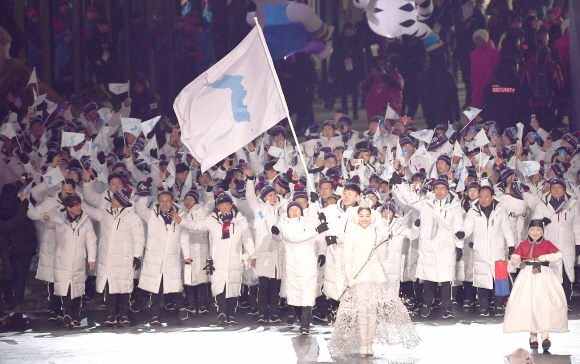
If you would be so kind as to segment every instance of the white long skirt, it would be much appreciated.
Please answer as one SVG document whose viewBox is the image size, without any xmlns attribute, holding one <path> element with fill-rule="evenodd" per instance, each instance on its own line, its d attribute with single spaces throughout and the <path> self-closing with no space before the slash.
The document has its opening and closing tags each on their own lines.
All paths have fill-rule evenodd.
<svg viewBox="0 0 580 364">
<path fill-rule="evenodd" d="M 525 265 L 518 275 L 508 301 L 504 319 L 504 333 L 527 332 L 533 333 L 552 332 L 559 333 L 568 332 L 567 304 L 563 287 L 549 266 L 541 266 L 540 273 L 533 273 L 531 265 Z"/>
</svg>

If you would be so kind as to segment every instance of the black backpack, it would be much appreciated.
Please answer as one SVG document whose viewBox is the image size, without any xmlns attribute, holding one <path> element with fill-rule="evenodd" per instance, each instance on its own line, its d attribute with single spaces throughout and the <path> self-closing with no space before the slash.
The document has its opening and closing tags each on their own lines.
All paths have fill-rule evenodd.
<svg viewBox="0 0 580 364">
<path fill-rule="evenodd" d="M 545 67 L 545 69 L 537 70 L 534 74 L 531 81 L 531 90 L 534 97 L 539 98 L 551 98 L 554 96 L 554 92 L 552 88 L 550 80 L 550 76 L 547 69 L 549 67 Z"/>
</svg>

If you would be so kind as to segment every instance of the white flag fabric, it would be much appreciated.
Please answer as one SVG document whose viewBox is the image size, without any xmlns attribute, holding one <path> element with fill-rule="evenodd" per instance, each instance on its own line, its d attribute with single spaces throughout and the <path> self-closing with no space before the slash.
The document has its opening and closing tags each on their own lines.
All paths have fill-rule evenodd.
<svg viewBox="0 0 580 364">
<path fill-rule="evenodd" d="M 91 160 L 91 169 L 94 169 L 97 173 L 97 178 L 102 182 L 106 184 L 108 183 L 108 178 L 109 172 L 106 166 L 106 164 L 102 165 L 99 162 L 96 156 L 97 155 L 92 155 Z"/>
<path fill-rule="evenodd" d="M 524 171 L 527 176 L 532 176 L 540 172 L 541 166 L 540 162 L 536 161 L 523 161 L 524 165 Z"/>
<path fill-rule="evenodd" d="M 380 174 L 380 178 L 387 181 L 391 179 L 394 169 L 394 168 L 388 160 L 387 158 L 385 162 L 385 167 L 381 175 Z"/>
<path fill-rule="evenodd" d="M 410 133 L 410 136 L 414 137 L 416 139 L 423 141 L 428 144 L 431 142 L 434 132 L 433 130 L 424 129 L 422 130 L 421 130 Z"/>
<path fill-rule="evenodd" d="M 461 158 L 465 157 L 465 154 L 462 149 L 458 141 L 456 141 L 454 146 L 453 155 L 455 157 L 461 157 Z"/>
<path fill-rule="evenodd" d="M 62 135 L 61 143 L 61 147 L 68 147 L 75 146 L 81 143 L 81 142 L 85 140 L 85 134 L 68 132 L 63 132 Z"/>
<path fill-rule="evenodd" d="M 31 73 L 27 86 L 27 87 L 31 84 L 38 84 L 36 72 L 36 68 L 34 67 L 32 72 Z"/>
<path fill-rule="evenodd" d="M 58 104 L 55 103 L 49 100 L 45 99 L 44 101 L 47 105 L 46 111 L 49 115 L 49 116 L 53 114 L 56 109 L 58 108 Z"/>
<path fill-rule="evenodd" d="M 399 162 L 401 167 L 402 166 L 406 166 L 406 162 L 404 157 L 403 154 L 402 148 L 401 148 L 399 140 L 397 140 L 396 153 L 396 158 Z"/>
<path fill-rule="evenodd" d="M 483 110 L 477 108 L 471 107 L 469 107 L 469 109 L 462 112 L 466 115 L 470 122 Z"/>
<path fill-rule="evenodd" d="M 375 132 L 373 136 L 373 144 L 377 149 L 377 153 L 382 153 L 383 146 L 382 145 L 382 139 L 379 126 L 377 127 Z"/>
<path fill-rule="evenodd" d="M 126 83 L 111 83 L 108 85 L 110 92 L 114 93 L 115 95 L 119 95 L 126 92 L 129 92 L 130 88 L 130 83 L 128 82 Z"/>
<path fill-rule="evenodd" d="M 174 109 L 181 127 L 182 135 L 181 140 L 197 160 L 201 162 L 201 170 L 204 172 L 228 155 L 236 151 L 286 117 L 284 102 L 280 96 L 269 62 L 269 55 L 260 37 L 258 25 L 228 54 L 207 71 L 202 74 L 183 89 L 174 102 Z"/>
<path fill-rule="evenodd" d="M 451 136 L 455 131 L 455 130 L 450 122 L 449 124 L 448 122 L 448 129 L 445 134 L 445 136 L 449 139 Z"/>
<path fill-rule="evenodd" d="M 458 182 L 456 187 L 456 191 L 459 192 L 463 192 L 465 189 L 465 182 L 468 176 L 468 171 L 466 167 L 463 167 L 461 170 L 461 174 L 460 174 Z"/>
<path fill-rule="evenodd" d="M 48 188 L 50 188 L 59 185 L 64 179 L 61 169 L 57 167 L 49 171 L 45 174 L 43 176 L 45 182 Z"/>
<path fill-rule="evenodd" d="M 157 136 L 153 136 L 145 146 L 143 152 L 139 154 L 141 154 L 147 162 L 149 164 L 155 164 L 159 161 L 158 160 L 151 156 L 151 150 L 153 149 L 157 149 L 155 150 L 159 151 L 157 142 L 156 137 Z"/>
<path fill-rule="evenodd" d="M 490 142 L 485 132 L 485 129 L 481 129 L 472 141 L 471 147 L 468 149 L 472 150 L 479 147 L 482 147 L 490 143 Z"/>
<path fill-rule="evenodd" d="M 11 139 L 17 136 L 17 135 L 12 123 L 4 123 L 0 128 L 0 135 L 3 135 L 10 139 Z"/>
<path fill-rule="evenodd" d="M 45 94 L 41 94 L 43 95 L 37 96 L 35 100 L 31 106 L 31 108 L 35 109 L 36 107 L 45 101 L 47 95 Z"/>
<path fill-rule="evenodd" d="M 17 126 L 18 122 L 18 114 L 14 112 L 9 112 L 8 121 L 8 123 L 14 124 L 14 126 Z"/>
<path fill-rule="evenodd" d="M 111 112 L 112 111 L 108 108 L 102 108 L 98 110 L 98 113 L 100 117 L 103 121 L 103 124 L 105 124 L 110 120 L 113 115 Z"/>
<path fill-rule="evenodd" d="M 151 119 L 141 123 L 141 129 L 143 132 L 145 136 L 151 132 L 154 128 L 158 122 L 160 120 L 161 116 L 158 116 Z"/>
<path fill-rule="evenodd" d="M 524 126 L 522 122 L 516 124 L 517 132 L 517 136 L 519 141 L 523 140 L 523 136 Z"/>
<path fill-rule="evenodd" d="M 74 150 L 74 148 L 70 148 L 70 155 L 75 159 L 79 160 L 84 156 L 90 156 L 92 151 L 92 143 L 90 139 L 86 140 L 82 147 L 77 151 Z"/>
<path fill-rule="evenodd" d="M 385 119 L 392 119 L 396 120 L 400 119 L 400 116 L 389 106 L 391 105 L 388 105 L 386 110 Z"/>
<path fill-rule="evenodd" d="M 123 131 L 131 134 L 137 137 L 140 135 L 141 130 L 140 126 L 141 124 L 141 120 L 136 118 L 121 118 L 122 127 Z"/>
<path fill-rule="evenodd" d="M 28 199 L 30 200 L 31 196 L 31 190 L 33 186 L 33 182 L 32 182 L 28 184 L 24 190 L 22 190 L 22 194 L 23 192 L 27 198 Z"/>
</svg>

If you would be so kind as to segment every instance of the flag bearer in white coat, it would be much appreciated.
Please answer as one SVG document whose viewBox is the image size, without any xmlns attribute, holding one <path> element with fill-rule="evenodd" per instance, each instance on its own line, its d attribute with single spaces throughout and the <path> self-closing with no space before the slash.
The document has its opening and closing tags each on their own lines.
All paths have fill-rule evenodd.
<svg viewBox="0 0 580 364">
<path fill-rule="evenodd" d="M 111 207 L 107 209 L 95 209 L 84 205 L 84 210 L 90 218 L 100 223 L 101 233 L 98 249 L 96 291 L 104 294 L 106 314 L 105 326 L 112 326 L 118 323 L 122 325 L 130 325 L 128 314 L 130 303 L 130 295 L 133 290 L 133 281 L 134 271 L 140 268 L 145 242 L 144 230 L 142 221 L 136 213 L 131 210 L 132 205 L 130 201 L 132 190 L 128 188 L 115 191 L 111 200 Z"/>
<path fill-rule="evenodd" d="M 548 351 L 551 345 L 549 338 L 549 332 L 568 332 L 567 304 L 563 289 L 556 275 L 550 266 L 562 264 L 563 252 L 545 238 L 545 227 L 551 223 L 547 220 L 530 220 L 528 232 L 528 239 L 520 243 L 511 257 L 511 264 L 521 269 L 514 284 L 506 309 L 504 323 L 504 333 L 525 332 L 530 332 L 530 348 L 538 349 L 538 341 L 537 334 L 541 333 L 543 351 Z"/>
<path fill-rule="evenodd" d="M 444 318 L 452 318 L 451 305 L 451 283 L 455 277 L 455 265 L 461 258 L 465 234 L 462 230 L 463 220 L 463 214 L 459 199 L 455 194 L 450 194 L 447 176 L 442 174 L 433 184 L 434 194 L 427 197 L 419 203 L 420 218 L 414 222 L 413 229 L 419 229 L 419 253 L 416 276 L 424 281 L 423 298 L 423 305 L 421 309 L 421 317 L 428 317 L 431 311 L 434 300 L 434 295 L 437 285 L 441 283 L 441 296 Z"/>
<path fill-rule="evenodd" d="M 211 281 L 212 294 L 216 299 L 218 307 L 218 321 L 220 325 L 229 324 L 235 324 L 235 310 L 241 289 L 243 268 L 255 267 L 256 263 L 254 252 L 254 243 L 247 220 L 234 205 L 231 197 L 225 193 L 221 193 L 216 200 L 216 207 L 211 215 L 200 221 L 187 221 L 174 212 L 171 217 L 180 225 L 193 232 L 208 231 L 210 238 L 210 256 L 208 269 L 212 270 Z"/>
<path fill-rule="evenodd" d="M 489 297 L 493 293 L 495 273 L 495 261 L 506 260 L 506 252 L 512 253 L 515 249 L 514 233 L 506 210 L 501 203 L 494 199 L 493 189 L 488 184 L 480 187 L 478 200 L 474 202 L 466 215 L 463 229 L 467 237 L 473 233 L 471 240 L 473 244 L 473 286 L 478 288 L 478 299 L 480 307 L 480 316 L 489 316 Z M 495 297 L 495 316 L 502 316 L 505 297 Z"/>
<path fill-rule="evenodd" d="M 61 304 L 61 298 L 54 295 L 54 258 L 56 243 L 55 229 L 46 228 L 46 223 L 43 219 L 43 215 L 54 215 L 60 212 L 64 212 L 66 208 L 63 204 L 64 198 L 71 194 L 75 194 L 76 188 L 75 180 L 67 179 L 63 183 L 63 189 L 54 196 L 47 197 L 41 203 L 35 206 L 30 202 L 28 208 L 27 215 L 30 219 L 37 221 L 37 228 L 40 232 L 40 241 L 38 251 L 39 259 L 37 273 L 35 278 L 47 282 L 48 287 L 49 313 L 48 321 L 56 321 L 60 316 L 62 319 Z"/>
<path fill-rule="evenodd" d="M 325 255 L 326 247 L 324 238 L 321 234 L 328 230 L 328 226 L 325 221 L 316 227 L 303 214 L 303 207 L 301 203 L 296 201 L 292 201 L 288 204 L 287 216 L 283 216 L 280 222 L 282 239 L 284 243 L 285 282 L 288 305 L 293 306 L 294 312 L 289 314 L 287 325 L 293 325 L 296 317 L 300 317 L 301 327 L 301 334 L 308 336 L 312 310 L 318 294 L 318 266 L 324 266 L 326 259 Z"/>
<path fill-rule="evenodd" d="M 280 322 L 279 311 L 280 292 L 282 275 L 283 245 L 279 236 L 280 230 L 276 227 L 279 217 L 279 208 L 281 203 L 273 186 L 265 185 L 261 190 L 258 197 L 255 193 L 246 194 L 247 201 L 254 215 L 254 229 L 256 264 L 255 273 L 259 280 L 258 295 L 259 314 L 258 322 L 269 322 L 276 323 Z M 255 177 L 252 169 L 243 169 L 244 173 L 248 176 L 248 190 L 254 190 Z"/>
<path fill-rule="evenodd" d="M 69 195 L 62 201 L 67 210 L 54 216 L 45 215 L 44 219 L 47 223 L 47 228 L 55 229 L 56 242 L 54 267 L 55 295 L 61 296 L 65 324 L 70 328 L 80 327 L 80 310 L 85 289 L 86 269 L 87 258 L 90 270 L 94 270 L 97 251 L 97 240 L 92 223 L 87 215 L 83 213 L 81 206 L 81 198 L 77 195 Z"/>
<path fill-rule="evenodd" d="M 563 286 L 569 306 L 572 293 L 572 283 L 575 279 L 575 270 L 574 272 L 575 259 L 580 253 L 580 207 L 577 198 L 573 197 L 566 192 L 566 180 L 559 178 L 554 178 L 550 184 L 550 191 L 543 195 L 537 204 L 532 214 L 532 219 L 539 219 L 548 218 L 553 222 L 544 228 L 544 234 L 545 238 L 553 243 L 562 253 L 563 257 L 562 261 L 551 265 L 551 267 Z"/>
<path fill-rule="evenodd" d="M 151 325 L 161 325 L 159 318 L 161 295 L 165 294 L 165 302 L 173 301 L 179 313 L 180 320 L 186 320 L 188 315 L 181 292 L 183 291 L 182 270 L 182 255 L 184 264 L 190 264 L 192 260 L 190 254 L 189 235 L 182 232 L 182 227 L 172 220 L 172 214 L 183 214 L 180 208 L 174 205 L 173 194 L 167 191 L 160 192 L 158 196 L 158 203 L 150 209 L 146 207 L 150 192 L 151 181 L 139 182 L 136 193 L 140 196 L 136 204 L 136 213 L 147 223 L 147 238 L 141 273 L 138 287 L 151 293 Z"/>
<path fill-rule="evenodd" d="M 193 314 L 197 308 L 197 314 L 207 314 L 208 310 L 207 306 L 209 285 L 209 274 L 205 268 L 207 259 L 210 257 L 209 248 L 209 236 L 206 231 L 198 232 L 190 232 L 185 228 L 181 233 L 189 235 L 189 242 L 192 261 L 190 265 L 191 269 L 184 269 L 184 287 L 186 298 L 186 309 Z M 186 220 L 197 221 L 204 220 L 211 213 L 214 206 L 213 192 L 206 192 L 206 204 L 200 203 L 200 198 L 198 190 L 194 187 L 187 191 L 183 200 L 186 210 L 184 216 Z M 190 277 L 185 276 L 189 270 L 191 274 Z"/>
</svg>

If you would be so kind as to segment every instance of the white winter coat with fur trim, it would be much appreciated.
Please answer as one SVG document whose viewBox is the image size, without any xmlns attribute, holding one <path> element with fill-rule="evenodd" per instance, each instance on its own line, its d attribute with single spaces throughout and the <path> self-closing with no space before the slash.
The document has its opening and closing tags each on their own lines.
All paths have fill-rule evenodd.
<svg viewBox="0 0 580 364">
<path fill-rule="evenodd" d="M 216 296 L 225 290 L 226 298 L 239 297 L 241 289 L 243 268 L 242 261 L 242 254 L 245 252 L 249 254 L 251 258 L 255 258 L 254 251 L 254 242 L 246 218 L 236 210 L 234 204 L 234 216 L 231 221 L 230 228 L 230 237 L 226 239 L 222 239 L 222 222 L 219 220 L 218 213 L 214 211 L 211 215 L 202 220 L 196 221 L 191 221 L 183 220 L 180 225 L 192 232 L 201 232 L 205 231 L 209 233 L 210 241 L 210 256 L 212 257 L 215 270 L 211 276 L 211 281 L 212 295 Z"/>
<path fill-rule="evenodd" d="M 66 211 L 50 217 L 52 218 L 47 222 L 46 227 L 55 230 L 56 242 L 54 257 L 54 294 L 58 296 L 67 296 L 68 289 L 71 288 L 71 299 L 83 296 L 85 292 L 85 286 L 87 262 L 95 262 L 97 253 L 97 240 L 92 223 L 86 214 L 83 214 L 78 222 L 74 226 L 66 221 Z"/>
<path fill-rule="evenodd" d="M 97 274 L 96 285 L 96 291 L 100 293 L 104 291 L 106 283 L 108 282 L 110 294 L 123 294 L 132 292 L 134 271 L 133 266 L 133 257 L 139 258 L 143 256 L 143 250 L 145 243 L 144 227 L 141 218 L 128 208 L 119 209 L 116 213 L 113 208 L 105 209 L 95 209 L 83 205 L 84 212 L 92 219 L 100 222 L 100 240 L 98 246 L 98 255 L 96 267 Z"/>
<path fill-rule="evenodd" d="M 182 260 L 191 258 L 189 244 L 189 235 L 182 232 L 182 226 L 173 221 L 168 225 L 166 225 L 157 205 L 151 209 L 147 208 L 148 197 L 140 197 L 136 203 L 135 209 L 137 213 L 147 224 L 147 238 L 138 287 L 152 293 L 158 293 L 161 283 L 163 283 L 163 293 L 183 292 L 182 271 Z M 183 217 L 184 212 L 174 205 L 173 208 Z"/>
<path fill-rule="evenodd" d="M 492 201 L 494 207 L 488 219 L 483 211 L 482 211 L 478 200 L 476 200 L 466 215 L 464 223 L 464 231 L 466 236 L 473 234 L 470 241 L 473 241 L 473 286 L 488 289 L 493 289 L 494 285 L 495 271 L 495 262 L 501 260 L 507 260 L 507 248 L 511 247 L 515 247 L 515 235 L 512 229 L 512 225 L 509 220 L 507 212 L 503 205 L 496 200 Z"/>
<path fill-rule="evenodd" d="M 283 279 L 288 305 L 305 307 L 314 306 L 316 298 L 319 294 L 318 283 L 318 255 L 325 255 L 326 245 L 323 235 L 317 233 L 314 225 L 306 217 L 294 218 L 283 217 L 280 223 L 281 234 L 284 246 L 285 279 Z"/>
</svg>

